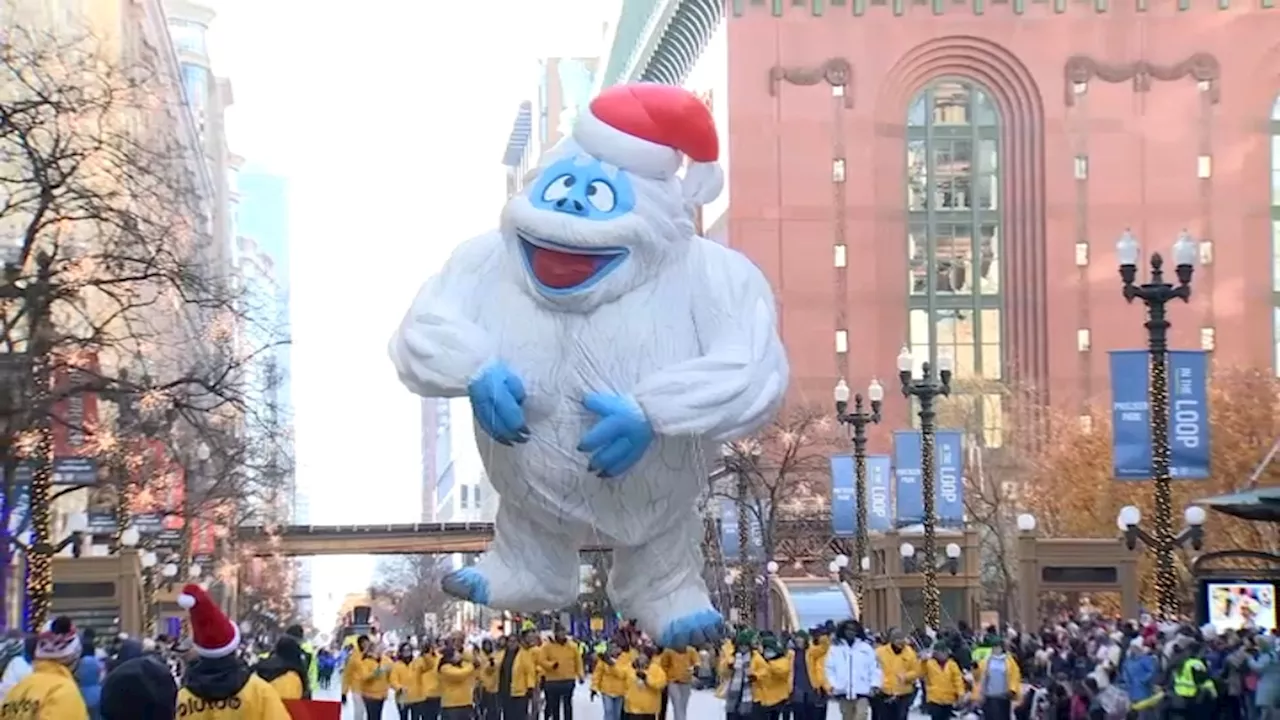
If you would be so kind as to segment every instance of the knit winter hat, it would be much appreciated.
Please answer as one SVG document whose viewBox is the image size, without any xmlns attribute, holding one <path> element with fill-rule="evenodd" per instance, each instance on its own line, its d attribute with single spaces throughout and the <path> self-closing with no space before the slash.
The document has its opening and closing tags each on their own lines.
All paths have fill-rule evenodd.
<svg viewBox="0 0 1280 720">
<path fill-rule="evenodd" d="M 240 645 L 240 632 L 237 626 L 231 622 L 203 588 L 196 584 L 187 584 L 178 598 L 178 604 L 189 612 L 193 644 L 198 655 L 207 658 L 224 657 L 234 652 Z"/>
<path fill-rule="evenodd" d="M 178 689 L 173 675 L 167 665 L 151 657 L 139 657 L 120 664 L 107 675 L 101 689 L 100 714 L 102 720 L 172 720 L 176 715 Z"/>
<path fill-rule="evenodd" d="M 78 660 L 82 653 L 82 645 L 79 635 L 69 617 L 61 616 L 53 621 L 49 630 L 38 635 L 34 656 L 35 660 L 47 660 L 69 665 Z"/>
<path fill-rule="evenodd" d="M 687 156 L 690 163 L 681 182 L 684 196 L 689 202 L 700 205 L 713 201 L 723 189 L 724 173 L 718 162 L 719 140 L 711 110 L 701 98 L 683 87 L 654 83 L 632 83 L 605 88 L 574 123 L 573 138 L 586 152 L 605 162 L 641 176 L 665 180 L 674 176 Z"/>
</svg>

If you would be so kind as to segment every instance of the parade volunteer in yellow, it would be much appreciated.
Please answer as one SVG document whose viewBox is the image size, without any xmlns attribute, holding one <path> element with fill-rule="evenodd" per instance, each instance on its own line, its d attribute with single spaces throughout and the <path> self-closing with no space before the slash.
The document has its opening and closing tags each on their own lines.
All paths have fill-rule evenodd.
<svg viewBox="0 0 1280 720">
<path fill-rule="evenodd" d="M 88 720 L 88 710 L 72 673 L 82 654 L 82 645 L 77 631 L 69 618 L 64 616 L 55 619 L 49 631 L 39 635 L 35 651 L 33 672 L 21 680 L 6 694 L 0 707 L 0 717 L 4 720 Z"/>
<path fill-rule="evenodd" d="M 543 644 L 540 648 L 537 656 L 539 667 L 542 672 L 548 713 L 556 717 L 572 715 L 572 700 L 576 683 L 585 677 L 583 657 L 576 643 L 568 638 L 564 627 L 557 625 L 551 641 Z"/>
<path fill-rule="evenodd" d="M 178 695 L 178 716 L 187 720 L 290 720 L 289 715 L 279 694 L 268 682 L 252 672 L 236 653 L 240 645 L 240 632 L 199 585 L 187 584 L 182 590 L 177 603 L 189 613 L 193 647 L 199 658 L 189 665 Z"/>
<path fill-rule="evenodd" d="M 438 717 L 441 707 L 441 689 L 438 671 L 441 656 L 432 641 L 427 643 L 415 663 L 415 669 L 418 674 L 422 696 L 422 714 L 428 718 Z"/>
<path fill-rule="evenodd" d="M 762 639 L 760 653 L 765 662 L 765 670 L 753 684 L 753 698 L 758 707 L 767 714 L 780 712 L 791 697 L 794 668 L 794 657 L 790 651 L 784 650 L 776 636 L 769 635 Z"/>
<path fill-rule="evenodd" d="M 605 651 L 599 658 L 592 673 L 591 690 L 601 696 L 605 719 L 621 717 L 628 684 L 628 675 L 626 670 L 636 658 L 633 650 L 624 650 L 618 643 L 609 643 Z"/>
<path fill-rule="evenodd" d="M 506 638 L 504 648 L 496 653 L 494 660 L 498 672 L 497 696 L 502 713 L 501 717 L 505 719 L 522 720 L 527 717 L 529 708 L 529 693 L 536 692 L 538 680 L 533 648 L 523 646 L 519 637 L 513 634 Z"/>
<path fill-rule="evenodd" d="M 379 720 L 382 716 L 382 710 L 391 687 L 392 662 L 380 652 L 369 651 L 358 658 L 353 657 L 349 662 L 357 662 L 351 679 L 352 690 L 361 696 L 369 720 Z"/>
<path fill-rule="evenodd" d="M 649 653 L 643 651 L 638 653 L 630 665 L 623 667 L 627 687 L 624 702 L 624 712 L 626 717 L 635 720 L 652 720 L 656 718 L 662 707 L 662 692 L 668 681 L 659 663 L 653 661 Z"/>
<path fill-rule="evenodd" d="M 682 649 L 666 648 L 658 658 L 658 663 L 667 678 L 667 690 L 673 710 L 673 720 L 686 720 L 692 689 L 693 671 L 700 661 L 697 650 L 690 646 Z"/>
<path fill-rule="evenodd" d="M 400 708 L 402 717 L 416 717 L 425 698 L 423 674 L 419 670 L 421 666 L 414 657 L 412 646 L 408 643 L 402 643 L 398 650 L 398 655 L 393 664 L 390 676 L 390 684 L 395 691 L 397 704 Z"/>
<path fill-rule="evenodd" d="M 438 669 L 441 691 L 441 720 L 471 720 L 477 673 L 475 666 L 462 652 L 450 646 L 445 649 Z"/>
<path fill-rule="evenodd" d="M 876 648 L 876 655 L 881 667 L 883 680 L 883 691 L 886 696 L 883 700 L 890 717 L 906 717 L 916 690 L 916 682 L 919 677 L 920 665 L 918 657 L 913 648 L 905 643 L 901 630 L 894 630 L 890 635 L 889 642 Z"/>
</svg>

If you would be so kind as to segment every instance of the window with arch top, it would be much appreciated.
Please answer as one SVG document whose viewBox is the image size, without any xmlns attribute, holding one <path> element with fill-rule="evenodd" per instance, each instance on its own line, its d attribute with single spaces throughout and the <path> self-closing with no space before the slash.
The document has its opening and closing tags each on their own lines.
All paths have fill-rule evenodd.
<svg viewBox="0 0 1280 720">
<path fill-rule="evenodd" d="M 920 90 L 908 105 L 906 135 L 906 182 L 909 321 L 909 342 L 917 364 L 927 360 L 936 366 L 939 355 L 948 354 L 953 361 L 957 399 L 970 405 L 975 426 L 967 429 L 991 448 L 1003 444 L 1004 395 L 995 384 L 1004 379 L 1003 336 L 1003 296 L 1001 290 L 1001 172 L 999 147 L 1001 124 L 995 101 L 982 86 L 962 78 L 939 78 Z"/>
</svg>

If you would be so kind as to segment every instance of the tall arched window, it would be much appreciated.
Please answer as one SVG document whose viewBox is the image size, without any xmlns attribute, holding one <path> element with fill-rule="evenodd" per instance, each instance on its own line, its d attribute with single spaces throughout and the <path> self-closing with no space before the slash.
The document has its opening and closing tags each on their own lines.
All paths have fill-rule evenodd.
<svg viewBox="0 0 1280 720">
<path fill-rule="evenodd" d="M 1277 96 L 1272 108 L 1270 125 L 1271 133 L 1271 216 L 1273 263 L 1273 368 L 1277 376 L 1280 376 L 1280 96 Z"/>
<path fill-rule="evenodd" d="M 953 358 L 957 389 L 967 394 L 974 424 L 979 422 L 986 445 L 993 447 L 1003 444 L 1004 394 L 997 384 L 1004 376 L 1000 246 L 1001 214 L 999 204 L 1001 183 L 999 149 L 1000 121 L 993 98 L 979 86 L 967 80 L 948 78 L 933 82 L 914 97 L 908 110 L 906 143 L 909 276 L 909 338 L 915 358 L 935 362 L 943 352 Z M 968 429 L 976 436 L 977 426 Z"/>
</svg>

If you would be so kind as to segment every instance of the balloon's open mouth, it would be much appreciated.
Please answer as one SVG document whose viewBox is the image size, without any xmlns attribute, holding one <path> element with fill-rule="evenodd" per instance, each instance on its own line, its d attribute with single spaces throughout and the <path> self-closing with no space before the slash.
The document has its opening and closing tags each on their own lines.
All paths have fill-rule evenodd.
<svg viewBox="0 0 1280 720">
<path fill-rule="evenodd" d="M 519 234 L 519 238 L 529 272 L 543 289 L 550 292 L 569 292 L 585 289 L 593 285 L 615 268 L 627 257 L 628 251 L 623 248 L 584 248 L 567 246 Z"/>
</svg>

